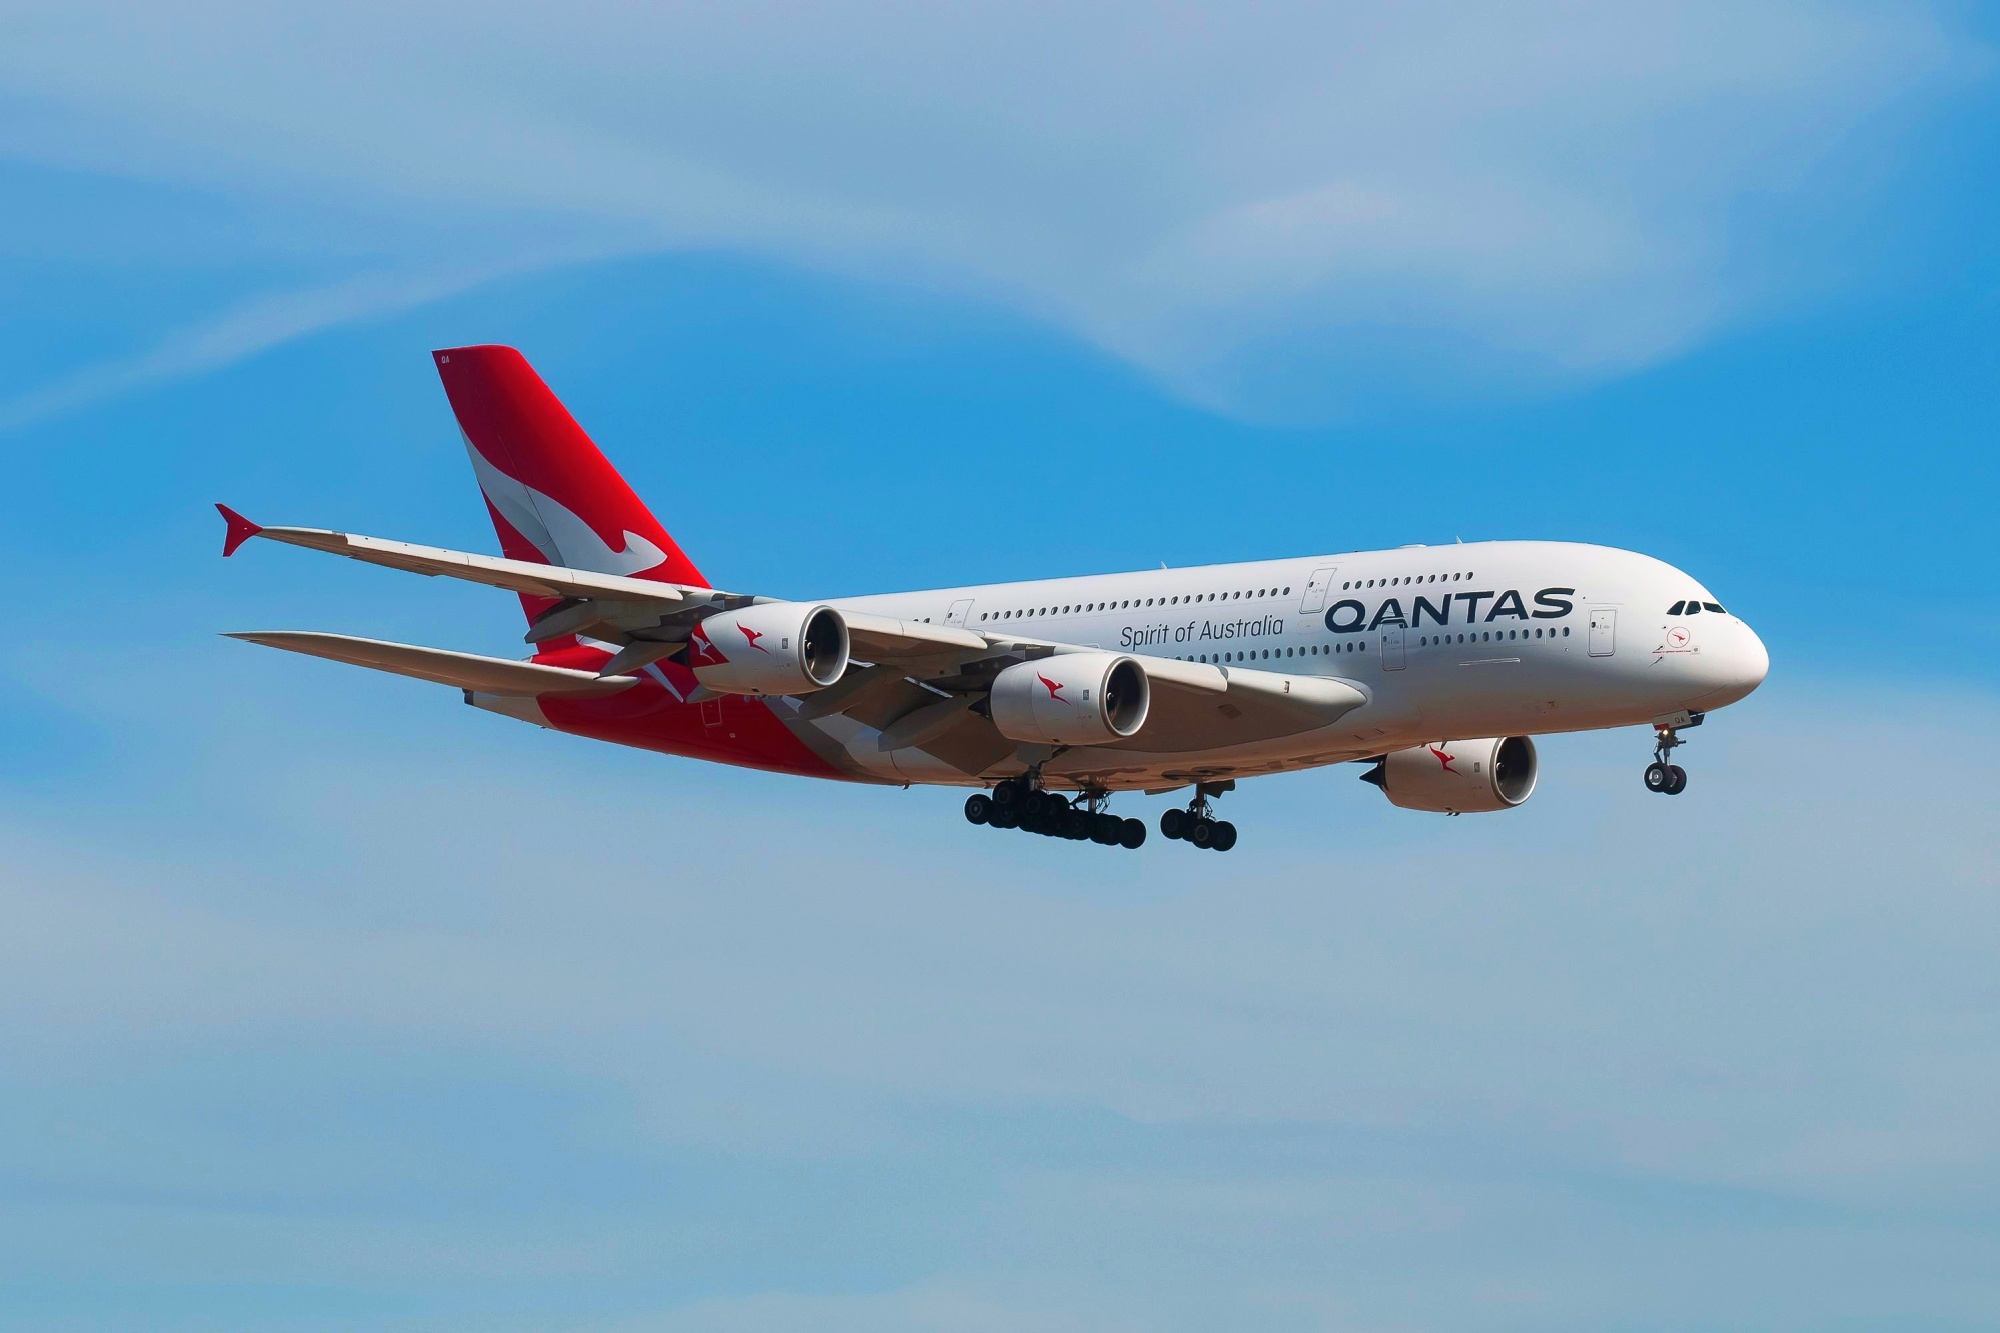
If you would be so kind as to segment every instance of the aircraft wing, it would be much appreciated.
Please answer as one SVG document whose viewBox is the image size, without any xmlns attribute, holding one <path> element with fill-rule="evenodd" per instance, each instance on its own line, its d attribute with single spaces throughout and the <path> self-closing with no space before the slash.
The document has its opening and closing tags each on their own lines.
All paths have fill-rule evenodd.
<svg viewBox="0 0 2000 1333">
<path fill-rule="evenodd" d="M 255 536 L 429 576 L 451 577 L 558 600 L 526 634 L 530 643 L 578 632 L 625 646 L 599 674 L 328 634 L 294 632 L 235 635 L 246 640 L 491 693 L 521 694 L 615 692 L 635 682 L 622 671 L 676 651 L 694 623 L 715 610 L 766 600 L 748 595 L 463 552 L 322 529 L 259 526 L 218 504 L 229 526 L 224 555 Z M 1016 662 L 1106 649 L 842 610 L 856 661 L 869 664 L 848 683 L 807 699 L 808 717 L 847 712 L 881 727 L 920 706 L 937 710 L 936 728 L 964 722 L 937 700 L 981 694 L 997 671 Z M 1354 685 L 1324 678 L 1134 655 L 1154 687 L 1153 715 L 1140 734 L 1118 747 L 1176 752 L 1244 742 L 1329 723 L 1368 700 Z M 914 735 L 933 730 L 929 721 L 903 730 Z M 599 682 L 601 690 L 584 689 L 582 682 Z M 896 698 L 898 680 L 908 691 Z"/>
<path fill-rule="evenodd" d="M 239 632 L 227 637 L 489 694 L 521 696 L 555 695 L 598 696 L 616 693 L 640 683 L 632 676 L 601 677 L 591 672 L 328 633 L 295 631 Z"/>
<path fill-rule="evenodd" d="M 928 657 L 944 654 L 985 653 L 997 642 L 992 637 L 957 627 L 896 619 L 869 614 L 842 610 L 838 612 L 847 626 L 854 655 L 866 661 L 882 661 Z"/>
<path fill-rule="evenodd" d="M 718 595 L 709 589 L 686 589 L 679 585 L 457 551 L 328 530 L 293 527 L 265 527 L 250 522 L 223 505 L 216 506 L 230 524 L 224 554 L 232 554 L 243 541 L 256 537 L 332 553 L 409 572 L 468 580 L 521 593 L 556 598 L 599 598 L 679 607 L 692 596 L 707 600 Z"/>
</svg>

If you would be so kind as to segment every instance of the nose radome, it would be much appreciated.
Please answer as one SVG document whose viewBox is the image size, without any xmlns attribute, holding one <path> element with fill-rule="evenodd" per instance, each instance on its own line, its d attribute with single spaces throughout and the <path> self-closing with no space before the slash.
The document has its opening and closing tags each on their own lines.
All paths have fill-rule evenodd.
<svg viewBox="0 0 2000 1333">
<path fill-rule="evenodd" d="M 1702 709 L 1718 708 L 1745 698 L 1762 683 L 1769 669 L 1769 654 L 1762 641 L 1747 625 L 1737 622 L 1726 636 L 1717 636 L 1696 659 L 1698 676 L 1709 689 L 1689 706 Z"/>
<path fill-rule="evenodd" d="M 1746 624 L 1739 623 L 1743 640 L 1741 669 L 1743 690 L 1746 695 L 1760 685 L 1766 677 L 1770 663 L 1768 651 L 1760 637 Z"/>
</svg>

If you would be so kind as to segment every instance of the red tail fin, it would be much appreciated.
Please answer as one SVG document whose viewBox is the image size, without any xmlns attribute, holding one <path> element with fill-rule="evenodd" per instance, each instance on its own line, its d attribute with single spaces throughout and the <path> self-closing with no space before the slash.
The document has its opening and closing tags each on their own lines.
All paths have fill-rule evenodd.
<svg viewBox="0 0 2000 1333">
<path fill-rule="evenodd" d="M 499 345 L 437 350 L 434 359 L 465 441 L 504 554 L 511 558 L 704 587 L 708 583 L 517 350 Z M 548 605 L 544 599 L 522 598 L 531 619 Z"/>
</svg>

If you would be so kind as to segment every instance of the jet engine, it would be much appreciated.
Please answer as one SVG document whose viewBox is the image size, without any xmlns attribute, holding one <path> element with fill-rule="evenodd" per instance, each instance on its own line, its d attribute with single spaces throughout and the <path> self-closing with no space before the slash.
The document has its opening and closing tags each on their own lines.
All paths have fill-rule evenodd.
<svg viewBox="0 0 2000 1333">
<path fill-rule="evenodd" d="M 1538 774 L 1537 750 L 1529 737 L 1512 737 L 1450 741 L 1396 751 L 1382 757 L 1361 779 L 1379 786 L 1393 804 L 1402 808 L 1455 814 L 1503 810 L 1523 804 L 1534 791 Z"/>
<path fill-rule="evenodd" d="M 688 664 L 702 685 L 719 693 L 750 695 L 795 695 L 813 692 L 839 681 L 849 661 L 850 641 L 846 624 L 835 610 L 826 606 L 771 601 L 713 615 L 697 626 L 689 640 Z"/>
<path fill-rule="evenodd" d="M 1057 655 L 1008 667 L 994 678 L 990 696 L 991 719 L 1002 735 L 1018 741 L 1057 745 L 1082 745 L 1108 743 L 1134 735 L 1146 720 L 1150 702 L 1149 681 L 1141 665 L 1130 656 L 1092 652 Z"/>
</svg>

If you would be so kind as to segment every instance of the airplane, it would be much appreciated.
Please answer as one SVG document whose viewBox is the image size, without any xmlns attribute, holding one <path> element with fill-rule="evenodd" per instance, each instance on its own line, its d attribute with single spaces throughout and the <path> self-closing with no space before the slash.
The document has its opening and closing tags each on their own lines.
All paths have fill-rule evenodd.
<svg viewBox="0 0 2000 1333">
<path fill-rule="evenodd" d="M 1761 639 L 1702 583 L 1665 562 L 1626 550 L 1557 541 L 1488 541 L 846 597 L 781 599 L 713 587 L 516 349 L 471 345 L 432 353 L 503 552 L 496 557 L 314 528 L 258 526 L 223 504 L 225 558 L 256 537 L 415 573 L 466 580 L 517 593 L 528 622 L 524 662 L 316 631 L 243 632 L 229 637 L 460 688 L 470 706 L 570 734 L 701 760 L 858 783 L 971 787 L 963 812 L 971 824 L 1137 849 L 1149 826 L 1106 809 L 1113 793 L 1192 793 L 1158 821 L 1163 837 L 1228 852 L 1238 831 L 1213 805 L 1242 778 L 1354 762 L 1396 807 L 1453 815 L 1517 808 L 1534 793 L 1540 768 L 1533 736 L 1647 724 L 1655 730 L 1646 790 L 1677 796 L 1689 779 L 1671 755 L 1709 712 L 1745 698 L 1764 681 L 1770 661 Z M 823 527 L 798 552 L 819 570 L 833 552 Z"/>
</svg>

